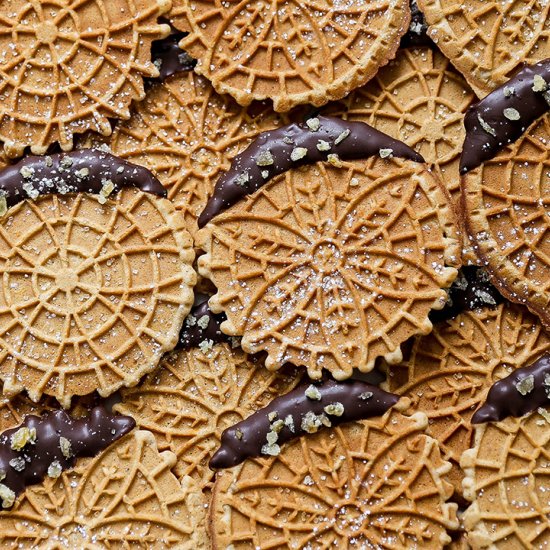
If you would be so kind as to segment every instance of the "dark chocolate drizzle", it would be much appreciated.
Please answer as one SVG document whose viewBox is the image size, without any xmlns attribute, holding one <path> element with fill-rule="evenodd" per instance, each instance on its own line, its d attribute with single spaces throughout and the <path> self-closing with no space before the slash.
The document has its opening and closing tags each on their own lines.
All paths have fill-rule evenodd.
<svg viewBox="0 0 550 550">
<path fill-rule="evenodd" d="M 448 299 L 446 304 L 443 309 L 430 311 L 430 320 L 434 323 L 452 319 L 462 312 L 483 308 L 494 308 L 503 302 L 503 298 L 496 288 L 491 284 L 486 273 L 483 269 L 473 266 L 463 266 L 453 284 L 448 291 Z"/>
<path fill-rule="evenodd" d="M 160 73 L 158 77 L 151 80 L 158 80 L 163 81 L 170 76 L 178 73 L 192 70 L 195 66 L 197 61 L 191 57 L 188 53 L 181 49 L 178 44 L 188 33 L 177 30 L 170 24 L 172 32 L 166 38 L 152 42 L 151 53 L 153 61 Z"/>
<path fill-rule="evenodd" d="M 417 47 L 434 47 L 435 45 L 427 33 L 428 26 L 422 13 L 418 7 L 416 0 L 410 0 L 411 20 L 409 29 L 405 35 L 401 39 L 400 48 Z"/>
<path fill-rule="evenodd" d="M 0 172 L 0 193 L 4 195 L 8 208 L 36 194 L 68 193 L 77 192 L 99 193 L 107 179 L 113 182 L 114 188 L 112 193 L 116 193 L 123 187 L 133 186 L 143 191 L 166 197 L 166 190 L 152 173 L 143 167 L 132 164 L 110 154 L 96 149 L 83 149 L 66 153 L 62 153 L 45 156 L 28 156 L 16 164 L 9 166 Z"/>
<path fill-rule="evenodd" d="M 199 346 L 202 341 L 209 340 L 215 343 L 227 342 L 230 338 L 222 332 L 220 327 L 222 322 L 226 320 L 225 314 L 214 314 L 210 309 L 208 305 L 208 300 L 207 298 L 193 307 L 185 321 L 179 335 L 179 339 L 176 348 L 184 350 Z M 202 327 L 203 321 L 199 321 L 205 317 L 209 320 L 205 328 Z"/>
<path fill-rule="evenodd" d="M 334 117 L 318 116 L 319 128 L 315 131 L 311 130 L 306 123 L 294 123 L 274 130 L 263 132 L 241 153 L 235 157 L 229 170 L 220 177 L 216 184 L 213 196 L 209 200 L 198 221 L 199 227 L 203 227 L 217 215 L 240 200 L 245 196 L 254 192 L 276 176 L 293 168 L 326 160 L 330 154 L 336 154 L 342 160 L 360 159 L 379 154 L 381 149 L 392 149 L 392 155 L 419 162 L 424 162 L 422 156 L 399 140 L 394 139 L 364 123 L 345 121 Z M 256 161 L 262 153 L 271 153 L 274 164 L 259 166 Z M 296 148 L 304 148 L 308 151 L 306 156 L 295 161 L 291 160 L 291 153 Z M 320 139 L 330 144 L 330 149 L 322 152 L 316 147 Z M 348 137 L 341 139 L 348 132 Z M 341 140 L 336 145 L 335 140 Z"/>
<path fill-rule="evenodd" d="M 540 407 L 550 407 L 550 354 L 545 354 L 529 366 L 518 369 L 505 378 L 494 383 L 488 393 L 486 401 L 475 413 L 472 418 L 472 423 L 482 423 L 492 421 L 500 421 L 510 416 L 519 417 L 535 410 Z M 529 376 L 533 376 L 534 385 L 532 390 L 523 395 L 518 391 L 518 383 Z"/>
<path fill-rule="evenodd" d="M 517 140 L 532 123 L 550 109 L 549 98 L 546 90 L 536 92 L 532 89 L 535 75 L 540 76 L 550 85 L 550 58 L 533 65 L 524 67 L 504 85 L 496 89 L 480 101 L 469 108 L 465 116 L 464 123 L 466 130 L 466 135 L 460 162 L 460 172 L 465 173 L 477 167 L 487 160 L 493 158 L 500 149 Z M 510 120 L 503 114 L 506 108 L 515 109 L 520 115 L 519 120 Z M 492 128 L 495 136 L 483 128 L 479 117 Z"/>
<path fill-rule="evenodd" d="M 302 420 L 309 411 L 319 415 L 325 413 L 333 427 L 343 423 L 381 415 L 398 402 L 399 396 L 383 391 L 378 387 L 356 379 L 341 381 L 326 379 L 319 383 L 307 382 L 301 384 L 289 393 L 275 399 L 267 406 L 244 420 L 225 430 L 222 434 L 220 447 L 210 460 L 209 466 L 213 469 L 229 468 L 243 462 L 246 458 L 261 456 L 263 447 L 267 441 L 267 435 L 272 429 L 272 422 L 269 418 L 270 413 L 277 412 L 277 420 L 284 421 L 290 414 L 293 420 L 294 432 L 286 423 L 278 434 L 277 446 L 308 433 L 301 428 Z M 345 410 L 341 416 L 326 414 L 323 408 L 332 403 L 341 403 Z M 309 385 L 315 385 L 321 396 L 320 400 L 311 399 L 304 394 Z"/>
<path fill-rule="evenodd" d="M 52 462 L 58 461 L 63 471 L 73 467 L 77 457 L 93 457 L 134 428 L 136 423 L 131 417 L 111 414 L 102 407 L 94 407 L 89 417 L 74 419 L 62 410 L 50 412 L 40 417 L 32 415 L 27 416 L 20 426 L 3 432 L 0 436 L 0 470 L 6 474 L 0 482 L 12 490 L 17 495 L 23 492 L 27 486 L 39 483 L 45 478 Z M 36 429 L 36 439 L 34 444 L 28 442 L 21 451 L 11 449 L 11 436 L 23 427 Z M 60 437 L 65 437 L 71 444 L 71 457 L 65 457 L 60 448 Z M 25 461 L 25 467 L 19 472 L 9 463 L 14 460 Z"/>
</svg>

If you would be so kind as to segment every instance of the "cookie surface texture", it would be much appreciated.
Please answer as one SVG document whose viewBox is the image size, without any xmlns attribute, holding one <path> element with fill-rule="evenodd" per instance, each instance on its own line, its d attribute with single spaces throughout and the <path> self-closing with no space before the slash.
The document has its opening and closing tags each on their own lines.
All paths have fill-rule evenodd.
<svg viewBox="0 0 550 550">
<path fill-rule="evenodd" d="M 465 134 L 463 123 L 464 113 L 475 96 L 463 78 L 442 54 L 430 47 L 399 49 L 395 59 L 379 71 L 371 81 L 327 109 L 340 109 L 337 116 L 350 120 L 365 122 L 377 129 L 405 143 L 420 153 L 437 174 L 451 194 L 454 202 L 458 201 L 460 190 L 459 158 Z"/>
<path fill-rule="evenodd" d="M 550 158 L 550 114 L 545 114 L 533 123 L 516 142 L 502 150 L 492 159 L 486 161 L 463 176 L 466 225 L 476 253 L 503 295 L 512 301 L 523 303 L 542 320 L 546 327 L 550 327 L 550 315 L 548 311 L 550 300 L 550 241 L 546 238 L 550 211 L 548 187 L 548 165 Z"/>
<path fill-rule="evenodd" d="M 0 219 L 0 258 L 4 282 L 0 289 L 0 348 L 0 377 L 4 383 L 4 394 L 10 396 L 26 389 L 33 400 L 38 400 L 42 394 L 55 396 L 65 407 L 69 406 L 71 396 L 88 394 L 95 390 L 105 397 L 121 387 L 135 384 L 141 376 L 156 366 L 162 354 L 175 346 L 181 325 L 192 304 L 195 275 L 191 267 L 194 256 L 189 235 L 183 227 L 183 221 L 169 201 L 128 187 L 105 201 L 98 195 L 84 194 L 48 195 L 19 203 Z"/>
<path fill-rule="evenodd" d="M 171 469 L 177 457 L 169 452 L 158 453 L 153 435 L 145 431 L 133 431 L 96 457 L 79 460 L 75 469 L 64 472 L 57 478 L 47 478 L 43 483 L 27 488 L 10 512 L 0 512 L 0 543 L 3 548 L 31 547 L 40 549 L 63 548 L 174 548 L 185 550 L 210 548 L 205 524 L 206 516 L 204 497 L 190 477 L 178 482 Z"/>
<path fill-rule="evenodd" d="M 334 546 L 340 548 L 441 548 L 449 539 L 447 528 L 457 528 L 456 505 L 446 502 L 453 489 L 443 478 L 451 465 L 442 459 L 436 442 L 422 433 L 428 421 L 421 412 L 411 417 L 392 409 L 381 418 L 351 423 L 298 440 L 284 447 L 278 457 L 249 460 L 242 465 L 218 474 L 211 509 L 212 536 L 215 547 L 226 548 L 232 544 L 234 549 L 255 548 L 317 548 Z"/>
<path fill-rule="evenodd" d="M 450 285 L 457 272 L 448 266 L 456 255 L 457 246 L 453 212 L 439 182 L 419 163 L 373 157 L 363 161 L 320 163 L 287 171 L 218 216 L 198 234 L 200 243 L 207 254 L 199 258 L 199 270 L 213 281 L 219 291 L 209 302 L 216 311 L 223 310 L 229 319 L 221 327 L 225 333 L 243 335 L 242 345 L 246 352 L 268 351 L 267 367 L 275 369 L 286 362 L 307 366 L 310 377 L 319 378 L 323 368 L 339 379 L 350 377 L 353 368 L 370 371 L 377 357 L 384 356 L 393 361 L 401 359 L 400 344 L 412 335 L 430 332 L 429 310 L 442 307 L 447 296 L 443 288 Z"/>
<path fill-rule="evenodd" d="M 73 134 L 91 129 L 107 135 L 111 131 L 108 118 L 128 118 L 130 101 L 144 98 L 143 77 L 153 77 L 159 74 L 151 59 L 151 42 L 168 35 L 169 26 L 157 24 L 158 17 L 171 7 L 169 0 L 124 0 L 112 2 L 102 0 L 50 3 L 15 0 L 1 7 L 0 39 L 0 87 L 3 98 L 0 107 L 0 138 L 9 156 L 20 156 L 27 145 L 34 154 L 44 154 L 50 144 L 58 142 L 63 150 L 71 150 L 73 142 Z"/>
<path fill-rule="evenodd" d="M 463 75 L 480 98 L 504 83 L 521 67 L 522 63 L 532 63 L 550 57 L 550 5 L 543 0 L 537 0 L 528 3 L 521 1 L 492 0 L 488 2 L 481 0 L 417 0 L 429 26 L 428 33 L 444 54 Z"/>
<path fill-rule="evenodd" d="M 500 422 L 482 424 L 476 427 L 475 445 L 463 455 L 461 463 L 466 475 L 464 482 L 465 495 L 472 503 L 465 513 L 464 522 L 471 546 L 475 549 L 545 548 L 550 542 L 550 495 L 547 489 L 549 481 L 548 458 L 550 451 L 550 435 L 548 409 L 540 409 L 520 418 L 509 418 Z"/>
<path fill-rule="evenodd" d="M 331 99 L 339 99 L 374 76 L 379 67 L 394 57 L 401 37 L 409 27 L 410 13 L 408 0 L 362 0 L 335 3 L 324 0 L 302 2 L 280 1 L 273 3 L 265 1 L 230 2 L 217 4 L 192 0 L 176 0 L 168 17 L 177 28 L 190 33 L 179 45 L 198 60 L 195 70 L 210 80 L 219 93 L 228 93 L 244 106 L 255 100 L 272 99 L 276 111 L 287 111 L 296 105 L 309 103 L 319 107 Z"/>
<path fill-rule="evenodd" d="M 550 350 L 550 338 L 539 321 L 524 308 L 513 304 L 505 303 L 494 309 L 489 308 L 466 311 L 451 320 L 435 324 L 433 332 L 426 336 L 418 337 L 402 363 L 388 366 L 387 389 L 410 398 L 414 409 L 426 413 L 430 422 L 426 433 L 438 441 L 444 457 L 454 465 L 449 477 L 458 494 L 462 494 L 462 484 L 463 474 L 459 466 L 460 456 L 472 445 L 473 429 L 470 421 L 473 413 L 484 400 L 493 383 L 509 375 L 512 370 L 528 365 Z"/>
<path fill-rule="evenodd" d="M 229 344 L 219 343 L 204 351 L 198 348 L 178 351 L 163 359 L 158 370 L 151 374 L 137 387 L 122 391 L 123 401 L 114 407 L 118 412 L 132 416 L 139 426 L 155 434 L 160 449 L 171 449 L 179 458 L 174 470 L 178 476 L 191 476 L 202 486 L 206 486 L 212 479 L 214 472 L 208 468 L 208 461 L 219 445 L 221 433 L 224 429 L 250 415 L 276 397 L 292 389 L 299 382 L 299 376 L 286 372 L 273 373 L 265 369 L 259 359 L 248 356 L 238 348 L 233 350 Z"/>
<path fill-rule="evenodd" d="M 258 133 L 279 126 L 279 117 L 266 105 L 256 105 L 248 110 L 242 107 L 229 97 L 218 95 L 207 80 L 190 72 L 173 76 L 150 89 L 144 101 L 136 105 L 131 120 L 118 123 L 109 142 L 110 149 L 117 156 L 150 169 L 159 179 L 168 192 L 168 197 L 185 216 L 187 228 L 193 236 L 197 230 L 197 219 L 213 190 L 215 183 L 221 172 L 229 168 L 232 158 L 244 149 Z"/>
</svg>

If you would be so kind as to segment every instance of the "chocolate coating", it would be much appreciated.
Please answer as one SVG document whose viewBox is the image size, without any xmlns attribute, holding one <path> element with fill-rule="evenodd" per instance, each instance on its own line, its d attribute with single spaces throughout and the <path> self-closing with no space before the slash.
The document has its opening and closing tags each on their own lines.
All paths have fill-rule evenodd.
<svg viewBox="0 0 550 550">
<path fill-rule="evenodd" d="M 152 173 L 143 167 L 132 164 L 105 152 L 94 149 L 83 149 L 65 153 L 54 154 L 49 156 L 28 156 L 16 164 L 9 166 L 0 172 L 0 191 L 5 197 L 8 208 L 35 195 L 78 192 L 99 193 L 105 181 L 110 180 L 114 184 L 113 194 L 124 187 L 133 186 L 143 191 L 166 197 L 166 190 Z"/>
<path fill-rule="evenodd" d="M 505 378 L 494 383 L 488 393 L 486 401 L 475 413 L 472 418 L 472 423 L 479 423 L 502 420 L 510 416 L 519 417 L 535 410 L 540 407 L 550 407 L 550 354 L 545 354 L 529 366 L 518 369 Z M 518 383 L 529 376 L 533 376 L 533 389 L 523 396 L 518 390 Z"/>
<path fill-rule="evenodd" d="M 159 71 L 159 76 L 155 80 L 163 81 L 170 76 L 177 73 L 192 70 L 196 64 L 196 60 L 192 58 L 189 54 L 180 48 L 178 44 L 188 33 L 179 31 L 171 25 L 172 31 L 166 38 L 152 42 L 151 53 L 152 59 Z"/>
<path fill-rule="evenodd" d="M 438 322 L 448 320 L 455 317 L 463 311 L 469 311 L 482 308 L 493 308 L 503 302 L 503 298 L 496 288 L 492 285 L 484 271 L 477 267 L 473 266 L 463 266 L 457 278 L 453 283 L 448 292 L 448 299 L 446 304 L 442 310 L 432 310 L 429 315 L 431 322 Z"/>
<path fill-rule="evenodd" d="M 315 131 L 311 130 L 306 123 L 293 123 L 274 130 L 263 132 L 241 153 L 235 157 L 229 170 L 218 179 L 213 195 L 209 200 L 198 221 L 199 227 L 203 227 L 217 215 L 247 195 L 253 193 L 276 176 L 296 167 L 327 160 L 329 154 L 336 154 L 342 160 L 362 159 L 379 154 L 381 149 L 392 149 L 392 155 L 419 162 L 425 162 L 421 156 L 401 141 L 394 139 L 364 123 L 346 121 L 333 117 L 318 116 L 319 128 Z M 307 155 L 296 160 L 291 159 L 292 152 L 298 148 L 307 148 Z M 272 164 L 257 165 L 260 155 L 271 155 L 273 160 Z M 330 148 L 324 152 L 317 147 L 320 139 L 330 144 Z M 347 137 L 341 138 L 348 133 Z"/>
<path fill-rule="evenodd" d="M 185 320 L 178 339 L 177 349 L 188 349 L 199 346 L 199 344 L 205 340 L 210 340 L 214 343 L 219 343 L 228 341 L 229 337 L 222 332 L 220 327 L 222 322 L 226 320 L 225 314 L 215 314 L 210 310 L 207 298 L 204 301 L 194 306 Z M 202 325 L 205 316 L 209 322 L 204 329 Z"/>
<path fill-rule="evenodd" d="M 293 420 L 294 432 L 286 423 L 278 434 L 277 446 L 308 433 L 302 427 L 302 420 L 309 411 L 317 415 L 325 413 L 334 427 L 343 423 L 382 415 L 399 400 L 399 396 L 383 391 L 378 387 L 359 380 L 336 381 L 332 379 L 327 379 L 319 383 L 305 382 L 288 393 L 275 399 L 267 406 L 244 420 L 225 430 L 222 434 L 220 447 L 210 460 L 209 466 L 213 469 L 229 468 L 243 462 L 246 458 L 260 456 L 267 441 L 267 435 L 272 429 L 269 414 L 277 412 L 277 420 L 285 420 L 290 414 Z M 324 408 L 333 403 L 341 403 L 343 407 L 343 414 L 338 416 L 326 414 Z M 314 385 L 320 393 L 321 399 L 317 401 L 306 396 L 306 391 L 309 385 Z M 365 399 L 365 394 L 373 394 Z"/>
<path fill-rule="evenodd" d="M 533 87 L 535 74 L 540 76 L 550 85 L 550 58 L 530 66 L 525 66 L 503 86 L 499 87 L 488 95 L 482 100 L 470 107 L 465 116 L 464 123 L 466 130 L 466 135 L 460 162 L 460 172 L 465 173 L 477 167 L 487 160 L 493 158 L 500 149 L 517 140 L 534 121 L 550 109 L 546 90 L 534 92 Z M 519 115 L 519 120 L 511 120 L 504 115 L 504 109 L 514 109 Z M 492 133 L 483 128 L 480 118 L 491 127 Z"/>
<path fill-rule="evenodd" d="M 54 411 L 41 416 L 28 415 L 20 426 L 3 432 L 0 436 L 0 471 L 5 472 L 5 478 L 0 482 L 10 488 L 17 495 L 23 492 L 27 486 L 39 483 L 46 477 L 48 469 L 53 461 L 58 461 L 63 471 L 73 467 L 77 457 L 93 457 L 134 428 L 136 423 L 131 417 L 111 414 L 102 407 L 94 407 L 89 417 L 74 419 L 62 410 Z M 23 427 L 36 429 L 36 439 L 34 444 L 28 442 L 21 451 L 11 449 L 11 436 Z M 69 458 L 63 455 L 60 446 L 60 437 L 64 437 L 71 443 L 71 454 Z M 9 462 L 21 458 L 25 460 L 25 467 L 18 472 Z"/>
</svg>

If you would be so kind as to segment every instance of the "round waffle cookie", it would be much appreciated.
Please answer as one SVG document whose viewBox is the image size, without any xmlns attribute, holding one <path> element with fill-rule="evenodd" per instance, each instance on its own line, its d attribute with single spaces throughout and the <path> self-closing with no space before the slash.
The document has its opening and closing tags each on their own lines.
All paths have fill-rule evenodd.
<svg viewBox="0 0 550 550">
<path fill-rule="evenodd" d="M 430 421 L 426 433 L 438 441 L 446 459 L 453 465 L 449 478 L 458 494 L 462 494 L 462 483 L 463 473 L 459 466 L 461 454 L 471 446 L 473 430 L 470 420 L 474 412 L 483 401 L 494 382 L 508 376 L 512 370 L 528 365 L 550 350 L 550 337 L 544 330 L 540 322 L 523 307 L 508 303 L 494 307 L 462 312 L 453 319 L 435 324 L 431 334 L 417 338 L 401 364 L 387 366 L 388 376 L 385 389 L 410 398 L 414 409 L 426 413 Z"/>
<path fill-rule="evenodd" d="M 550 415 L 547 409 L 540 409 L 520 418 L 508 418 L 500 422 L 483 424 L 476 427 L 474 447 L 463 454 L 461 464 L 465 471 L 464 494 L 472 503 L 463 516 L 470 543 L 475 550 L 488 548 L 495 549 L 546 548 L 550 542 L 550 505 L 549 478 L 550 432 L 548 424 Z"/>
<path fill-rule="evenodd" d="M 179 44 L 198 60 L 195 70 L 210 80 L 217 92 L 230 94 L 242 105 L 248 105 L 253 100 L 272 99 L 276 111 L 287 111 L 296 105 L 309 103 L 319 107 L 332 99 L 339 99 L 374 76 L 377 70 L 395 55 L 401 37 L 407 30 L 411 19 L 408 0 L 362 0 L 335 3 L 325 0 L 309 2 L 232 2 L 215 5 L 194 0 L 177 0 L 169 16 L 175 27 L 190 33 Z"/>
<path fill-rule="evenodd" d="M 525 63 L 531 63 L 550 57 L 550 6 L 543 0 L 536 0 L 528 3 L 516 0 L 492 0 L 488 2 L 477 0 L 418 0 L 418 4 L 429 26 L 428 33 L 444 54 L 463 75 L 481 99 L 497 86 L 501 85 Z"/>
<path fill-rule="evenodd" d="M 550 327 L 550 316 L 548 308 L 550 301 L 550 241 L 546 238 L 549 222 L 548 172 L 550 161 L 550 114 L 545 114 L 534 122 L 518 140 L 470 171 L 463 177 L 466 223 L 475 250 L 501 292 L 512 301 L 525 303 L 531 311 L 539 316 L 546 327 Z"/>
<path fill-rule="evenodd" d="M 437 50 L 427 47 L 400 49 L 395 59 L 377 73 L 368 84 L 355 90 L 340 102 L 326 107 L 328 111 L 349 120 L 366 122 L 377 129 L 409 145 L 419 153 L 437 174 L 451 194 L 454 202 L 458 205 L 460 190 L 459 160 L 465 134 L 463 119 L 465 112 L 475 96 L 460 74 L 455 71 L 449 61 Z"/>
<path fill-rule="evenodd" d="M 408 417 L 394 408 L 380 418 L 346 424 L 329 431 L 323 431 L 288 444 L 277 457 L 247 460 L 243 465 L 218 473 L 211 508 L 211 532 L 215 548 L 329 548 L 440 548 L 450 540 L 446 530 L 457 528 L 456 504 L 446 503 L 453 490 L 444 477 L 451 465 L 442 459 L 436 441 L 423 434 L 428 419 L 421 412 Z"/>
<path fill-rule="evenodd" d="M 20 156 L 28 145 L 34 154 L 44 154 L 51 143 L 58 142 L 63 150 L 71 150 L 74 134 L 90 129 L 106 134 L 112 132 L 108 118 L 128 118 L 130 101 L 144 98 L 143 77 L 158 76 L 158 71 L 151 61 L 151 43 L 169 34 L 169 26 L 157 24 L 158 17 L 169 9 L 171 4 L 170 0 L 122 0 L 118 2 L 91 0 L 68 2 L 33 2 L 14 0 L 1 8 L 0 36 L 0 87 L 2 98 L 0 105 L 0 138 L 9 156 Z"/>
<path fill-rule="evenodd" d="M 4 382 L 3 393 L 9 397 L 25 389 L 35 402 L 43 394 L 55 396 L 65 407 L 70 407 L 71 396 L 88 394 L 96 390 L 103 398 L 123 386 L 131 386 L 157 365 L 162 354 L 175 346 L 181 325 L 192 304 L 195 275 L 191 267 L 194 256 L 189 235 L 170 202 L 149 192 L 128 187 L 111 196 L 83 193 L 51 194 L 20 202 L 10 208 L 0 220 L 0 268 L 3 276 L 0 291 L 0 378 Z M 40 169 L 40 159 L 30 168 L 25 164 L 21 169 Z M 58 166 L 59 159 L 49 159 Z M 36 190 L 27 187 L 33 196 Z"/>
<path fill-rule="evenodd" d="M 158 453 L 153 435 L 145 431 L 134 431 L 118 441 L 96 457 L 80 459 L 75 469 L 65 471 L 58 478 L 47 477 L 42 483 L 28 487 L 11 510 L 0 512 L 0 545 L 4 548 L 29 547 L 44 549 L 59 548 L 119 548 L 137 546 L 152 548 L 207 549 L 209 545 L 206 529 L 206 503 L 201 491 L 189 477 L 179 482 L 170 471 L 177 458 L 170 452 Z"/>
<path fill-rule="evenodd" d="M 441 308 L 446 300 L 444 288 L 450 285 L 458 272 L 448 265 L 456 261 L 458 249 L 453 212 L 438 180 L 420 164 L 406 160 L 373 156 L 360 161 L 342 161 L 334 154 L 325 162 L 289 169 L 217 216 L 198 235 L 197 242 L 207 253 L 199 258 L 199 271 L 214 282 L 219 292 L 209 301 L 213 310 L 226 312 L 228 319 L 221 327 L 227 334 L 242 335 L 242 348 L 248 352 L 267 351 L 266 367 L 276 369 L 287 362 L 307 367 L 310 377 L 318 379 L 325 368 L 337 379 L 349 378 L 354 368 L 369 372 L 378 357 L 384 356 L 391 361 L 401 361 L 400 344 L 414 334 L 430 332 L 432 326 L 427 316 L 432 308 Z M 374 144 L 381 134 L 362 136 L 360 132 L 369 127 L 360 123 L 345 123 L 327 118 L 322 120 L 321 127 L 348 127 L 349 148 L 357 142 Z M 319 130 L 305 136 L 314 141 L 323 137 Z M 215 194 L 211 204 L 223 194 Z M 392 141 L 397 154 L 398 142 Z M 278 155 L 274 165 L 280 167 Z"/>
<path fill-rule="evenodd" d="M 190 475 L 202 486 L 206 486 L 213 478 L 213 471 L 208 468 L 208 462 L 219 444 L 222 430 L 247 417 L 276 397 L 292 389 L 300 381 L 294 372 L 271 373 L 264 368 L 261 359 L 245 355 L 239 348 L 232 348 L 228 343 L 217 343 L 213 345 L 206 338 L 201 348 L 177 351 L 163 359 L 158 370 L 150 374 L 138 387 L 122 391 L 122 402 L 114 406 L 117 412 L 133 417 L 139 427 L 149 430 L 155 434 L 159 448 L 173 451 L 179 457 L 174 470 L 179 477 Z"/>
<path fill-rule="evenodd" d="M 243 150 L 255 135 L 279 125 L 279 118 L 268 106 L 259 104 L 247 109 L 241 107 L 228 97 L 216 94 L 212 87 L 203 77 L 187 72 L 172 77 L 150 89 L 144 101 L 136 105 L 132 117 L 116 126 L 108 145 L 115 155 L 150 169 L 167 189 L 169 198 L 184 215 L 187 227 L 193 236 L 197 230 L 197 219 L 213 189 L 220 172 L 228 169 L 234 156 Z"/>
</svg>

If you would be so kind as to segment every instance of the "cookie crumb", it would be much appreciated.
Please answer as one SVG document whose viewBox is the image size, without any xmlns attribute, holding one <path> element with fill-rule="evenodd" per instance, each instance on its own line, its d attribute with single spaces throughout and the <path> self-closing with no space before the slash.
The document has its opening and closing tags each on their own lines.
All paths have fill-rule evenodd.
<svg viewBox="0 0 550 550">
<path fill-rule="evenodd" d="M 34 428 L 22 427 L 11 435 L 11 439 L 10 441 L 12 450 L 20 451 L 28 444 L 35 444 L 36 440 L 36 429 Z"/>
<path fill-rule="evenodd" d="M 320 120 L 316 117 L 315 117 L 307 120 L 306 119 L 306 124 L 311 131 L 315 132 L 319 130 L 320 126 Z"/>
<path fill-rule="evenodd" d="M 308 152 L 307 148 L 303 147 L 295 147 L 291 152 L 290 159 L 295 162 L 305 157 L 307 157 L 306 156 Z"/>
<path fill-rule="evenodd" d="M 518 381 L 515 385 L 516 388 L 519 393 L 524 396 L 528 394 L 533 391 L 534 387 L 534 375 L 530 375 Z"/>
<path fill-rule="evenodd" d="M 505 108 L 503 111 L 504 116 L 509 120 L 514 121 L 520 120 L 521 117 L 519 111 L 518 111 L 514 108 Z"/>
<path fill-rule="evenodd" d="M 321 394 L 319 390 L 315 385 L 312 384 L 308 386 L 308 387 L 304 392 L 307 398 L 313 400 L 317 400 L 317 401 L 321 400 Z"/>
</svg>

